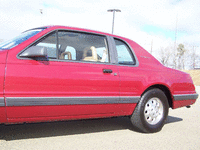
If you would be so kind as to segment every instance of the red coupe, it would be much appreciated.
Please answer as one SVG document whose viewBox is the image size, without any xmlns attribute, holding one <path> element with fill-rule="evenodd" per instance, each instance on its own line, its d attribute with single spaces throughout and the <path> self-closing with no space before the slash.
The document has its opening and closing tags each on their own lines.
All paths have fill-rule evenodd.
<svg viewBox="0 0 200 150">
<path fill-rule="evenodd" d="M 19 36 L 9 41 L 4 42 L 0 44 L 0 123 L 6 124 L 30 122 L 37 122 L 78 119 L 97 118 L 120 116 L 130 116 L 130 119 L 134 126 L 142 132 L 156 132 L 161 130 L 167 117 L 169 106 L 173 109 L 180 107 L 193 105 L 198 97 L 192 80 L 189 74 L 176 70 L 165 67 L 150 54 L 136 43 L 129 39 L 105 33 L 84 29 L 60 26 L 48 26 L 29 30 L 24 32 Z"/>
</svg>

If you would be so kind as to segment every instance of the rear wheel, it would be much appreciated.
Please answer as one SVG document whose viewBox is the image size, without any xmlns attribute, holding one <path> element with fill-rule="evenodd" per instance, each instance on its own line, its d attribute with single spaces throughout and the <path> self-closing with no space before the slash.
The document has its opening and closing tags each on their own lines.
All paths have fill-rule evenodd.
<svg viewBox="0 0 200 150">
<path fill-rule="evenodd" d="M 165 94 L 162 90 L 156 88 L 154 89 L 148 90 L 148 91 L 144 93 L 134 111 L 131 117 L 131 121 L 133 125 L 141 131 L 146 133 L 150 133 L 157 132 L 161 130 L 165 122 L 168 115 L 168 112 L 169 106 L 167 98 Z"/>
</svg>

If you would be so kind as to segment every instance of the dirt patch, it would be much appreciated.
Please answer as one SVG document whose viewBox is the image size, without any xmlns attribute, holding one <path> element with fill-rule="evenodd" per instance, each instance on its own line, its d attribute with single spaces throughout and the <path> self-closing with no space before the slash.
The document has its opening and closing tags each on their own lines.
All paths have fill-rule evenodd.
<svg viewBox="0 0 200 150">
<path fill-rule="evenodd" d="M 195 85 L 200 86 L 200 69 L 198 70 L 184 70 L 184 72 L 186 72 L 190 74 L 192 78 Z"/>
</svg>

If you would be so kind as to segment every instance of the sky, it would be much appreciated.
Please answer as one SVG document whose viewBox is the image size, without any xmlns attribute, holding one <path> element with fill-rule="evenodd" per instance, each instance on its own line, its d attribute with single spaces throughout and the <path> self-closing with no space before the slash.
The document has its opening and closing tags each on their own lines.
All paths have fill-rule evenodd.
<svg viewBox="0 0 200 150">
<path fill-rule="evenodd" d="M 0 0 L 0 39 L 6 40 L 15 37 L 25 30 L 46 25 L 60 25 L 77 27 L 91 29 L 104 32 L 111 33 L 112 29 L 113 13 L 106 11 L 109 9 L 120 9 L 122 12 L 116 12 L 115 17 L 114 34 L 132 39 L 146 49 L 146 50 L 155 52 L 162 47 L 174 46 L 175 40 L 177 45 L 181 43 L 196 47 L 197 50 L 200 54 L 200 8 L 200 0 L 33 0 L 35 1 L 27 0 Z M 42 9 L 42 14 L 40 13 L 40 9 Z"/>
</svg>

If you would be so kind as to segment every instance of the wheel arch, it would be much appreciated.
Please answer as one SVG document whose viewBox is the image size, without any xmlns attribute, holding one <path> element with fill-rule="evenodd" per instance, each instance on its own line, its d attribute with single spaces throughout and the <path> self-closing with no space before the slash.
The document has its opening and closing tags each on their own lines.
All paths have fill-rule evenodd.
<svg viewBox="0 0 200 150">
<path fill-rule="evenodd" d="M 164 85 L 160 84 L 154 84 L 156 85 L 152 85 L 145 90 L 142 94 L 141 96 L 146 92 L 151 89 L 157 88 L 163 91 L 165 94 L 168 100 L 169 107 L 171 107 L 172 109 L 173 103 L 172 95 L 168 87 Z"/>
</svg>

